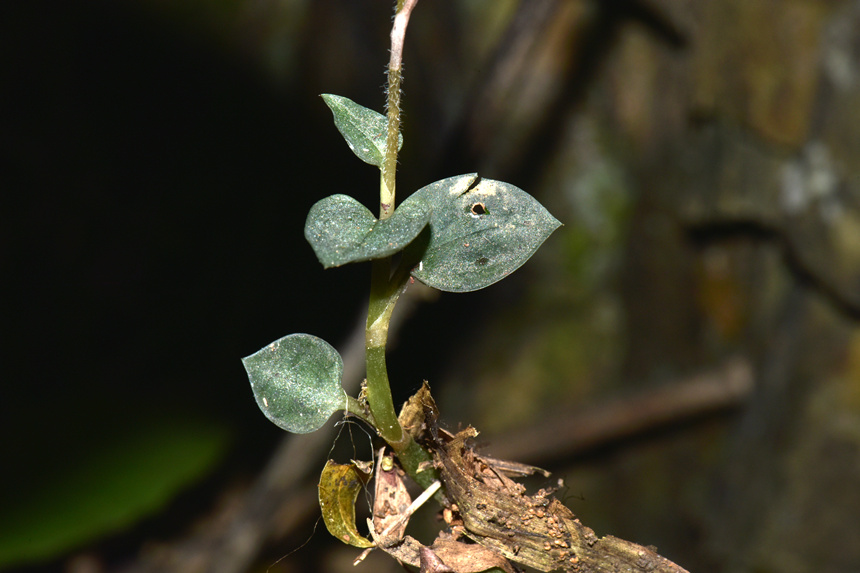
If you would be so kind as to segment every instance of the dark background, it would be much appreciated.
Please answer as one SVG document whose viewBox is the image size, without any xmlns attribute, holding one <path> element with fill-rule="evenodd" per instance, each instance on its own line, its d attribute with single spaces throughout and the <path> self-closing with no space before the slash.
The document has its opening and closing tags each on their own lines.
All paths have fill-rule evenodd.
<svg viewBox="0 0 860 573">
<path fill-rule="evenodd" d="M 860 58 L 860 14 L 852 2 L 715 0 L 703 2 L 549 0 L 425 2 L 418 5 L 407 37 L 404 132 L 398 187 L 401 195 L 442 177 L 475 171 L 528 189 L 565 223 L 534 260 L 508 280 L 481 293 L 423 298 L 397 340 L 390 364 L 397 402 L 429 378 L 450 424 L 471 423 L 484 430 L 489 449 L 536 428 L 564 436 L 563 423 L 588 413 L 610 428 L 593 442 L 516 452 L 566 478 L 565 501 L 596 531 L 651 545 L 692 571 L 857 571 L 860 498 L 860 247 Z M 290 332 L 311 332 L 341 347 L 362 315 L 368 269 L 360 265 L 322 272 L 301 232 L 312 202 L 332 193 L 349 193 L 373 209 L 378 174 L 349 153 L 318 93 L 336 93 L 381 111 L 391 9 L 388 2 L 348 0 L 166 3 L 152 2 L 4 2 L 0 7 L 0 271 L 2 279 L 0 566 L 39 571 L 330 571 L 348 567 L 357 553 L 317 531 L 311 543 L 273 566 L 274 561 L 303 544 L 314 528 L 313 483 L 333 440 L 325 436 L 305 461 L 271 462 L 283 435 L 256 408 L 239 358 Z M 660 396 L 656 414 L 602 408 L 618 399 L 645 405 L 654 392 L 680 387 L 704 373 L 723 379 L 726 360 L 739 360 L 752 379 L 737 395 L 688 409 Z M 344 459 L 368 440 L 356 429 L 331 455 Z M 260 485 L 285 467 L 303 468 L 280 489 Z M 233 541 L 249 531 L 256 542 L 239 557 Z"/>
</svg>

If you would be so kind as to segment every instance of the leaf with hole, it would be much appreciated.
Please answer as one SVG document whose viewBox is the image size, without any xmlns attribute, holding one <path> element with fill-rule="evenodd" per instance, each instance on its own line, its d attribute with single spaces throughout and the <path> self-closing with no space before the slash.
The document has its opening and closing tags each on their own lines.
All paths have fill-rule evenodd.
<svg viewBox="0 0 860 573">
<path fill-rule="evenodd" d="M 381 168 L 387 147 L 387 120 L 386 116 L 360 105 L 345 97 L 329 94 L 321 94 L 323 99 L 333 113 L 335 125 L 346 141 L 350 148 L 362 161 Z M 398 134 L 398 151 L 402 145 L 403 141 L 402 134 Z"/>
<path fill-rule="evenodd" d="M 274 342 L 243 360 L 258 406 L 271 421 L 285 430 L 296 433 L 308 433 L 319 429 L 334 412 L 345 409 L 347 398 L 341 385 L 343 362 L 338 352 L 324 340 L 308 334 L 291 334 Z"/>
<path fill-rule="evenodd" d="M 333 536 L 350 545 L 361 548 L 373 547 L 373 543 L 358 533 L 355 522 L 355 504 L 358 494 L 369 479 L 369 475 L 361 471 L 354 463 L 346 464 L 339 464 L 329 460 L 323 470 L 318 487 L 319 501 L 324 522 L 328 530 Z"/>
<path fill-rule="evenodd" d="M 324 198 L 313 205 L 308 215 L 305 227 L 305 236 L 324 268 L 336 267 L 347 263 L 363 261 L 390 256 L 402 250 L 416 238 L 430 220 L 430 210 L 425 202 L 419 198 L 401 206 L 387 219 L 377 220 L 369 210 L 356 200 L 348 196 L 339 194 Z"/>
<path fill-rule="evenodd" d="M 413 269 L 412 275 L 423 283 L 440 290 L 452 292 L 469 292 L 489 286 L 513 272 L 528 260 L 553 231 L 561 225 L 539 202 L 526 192 L 508 183 L 480 178 L 476 173 L 448 178 L 431 184 L 417 191 L 405 201 L 400 208 L 405 208 L 412 200 L 432 205 L 429 239 L 419 265 Z"/>
</svg>

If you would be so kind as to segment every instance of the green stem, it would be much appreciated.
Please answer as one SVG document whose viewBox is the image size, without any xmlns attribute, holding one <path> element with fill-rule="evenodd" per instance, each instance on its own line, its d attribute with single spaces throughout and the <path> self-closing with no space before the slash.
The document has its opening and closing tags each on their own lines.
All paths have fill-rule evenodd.
<svg viewBox="0 0 860 573">
<path fill-rule="evenodd" d="M 372 414 L 369 415 L 359 400 L 351 396 L 347 396 L 347 401 L 345 411 L 349 414 L 359 418 L 371 426 L 375 426 L 374 420 Z"/>
<path fill-rule="evenodd" d="M 391 277 L 391 259 L 387 258 L 372 261 L 371 293 L 366 326 L 366 371 L 367 377 L 366 396 L 374 426 L 382 437 L 396 453 L 399 461 L 408 474 L 421 486 L 428 487 L 438 476 L 432 465 L 432 456 L 413 439 L 400 425 L 394 406 L 387 372 L 385 352 L 391 315 L 398 299 L 408 283 L 410 270 L 415 264 L 406 253 L 396 272 Z"/>
<path fill-rule="evenodd" d="M 397 296 L 391 297 L 389 278 L 391 262 L 389 258 L 372 261 L 371 289 L 366 329 L 367 400 L 378 431 L 385 441 L 393 446 L 403 440 L 404 433 L 400 425 L 394 407 L 386 368 L 385 354 L 390 318 Z"/>
<path fill-rule="evenodd" d="M 385 350 L 391 313 L 402 289 L 402 285 L 393 285 L 391 277 L 391 258 L 387 257 L 372 262 L 371 288 L 366 327 L 367 400 L 379 434 L 396 450 L 406 446 L 410 438 L 400 425 L 393 404 L 385 359 Z M 388 72 L 388 114 L 386 150 L 381 168 L 380 195 L 380 219 L 385 219 L 393 213 L 395 206 L 395 185 L 399 130 L 401 65 L 403 44 L 406 26 L 412 8 L 417 0 L 397 0 L 395 19 L 391 35 L 391 56 Z"/>
<path fill-rule="evenodd" d="M 406 472 L 421 485 L 427 488 L 437 477 L 431 463 L 431 457 L 400 425 L 394 406 L 388 377 L 385 354 L 390 320 L 395 305 L 409 278 L 408 257 L 404 258 L 393 277 L 391 257 L 389 257 L 372 261 L 371 287 L 366 328 L 366 370 L 367 378 L 366 393 L 367 401 L 374 424 L 381 437 L 393 448 Z M 400 91 L 402 79 L 401 66 L 405 32 L 411 12 L 418 0 L 397 0 L 396 13 L 391 35 L 391 57 L 388 70 L 386 153 L 381 167 L 380 190 L 380 219 L 388 218 L 395 210 L 396 173 L 400 124 Z"/>
</svg>

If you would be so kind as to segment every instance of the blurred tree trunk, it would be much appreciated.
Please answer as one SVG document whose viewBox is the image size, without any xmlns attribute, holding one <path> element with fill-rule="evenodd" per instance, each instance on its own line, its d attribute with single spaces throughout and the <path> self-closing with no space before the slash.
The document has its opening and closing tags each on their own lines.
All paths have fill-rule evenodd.
<svg viewBox="0 0 860 573">
<path fill-rule="evenodd" d="M 657 544 L 663 553 L 694 571 L 850 571 L 860 566 L 860 490 L 860 332 L 860 65 L 860 11 L 855 3 L 807 0 L 655 2 L 555 3 L 550 26 L 535 34 L 534 59 L 511 84 L 522 93 L 542 84 L 544 101 L 531 103 L 530 132 L 515 131 L 520 104 L 479 125 L 494 125 L 492 137 L 473 125 L 465 131 L 476 141 L 504 139 L 506 148 L 541 150 L 514 162 L 512 178 L 539 184 L 544 199 L 566 225 L 528 277 L 524 298 L 481 336 L 486 342 L 479 369 L 474 358 L 456 363 L 452 393 L 471 389 L 481 420 L 458 413 L 465 420 L 498 433 L 545 421 L 547 410 L 574 411 L 578 403 L 607 393 L 660 386 L 738 355 L 753 365 L 756 386 L 745 405 L 731 415 L 680 426 L 624 448 L 602 449 L 569 474 L 568 483 L 587 500 L 570 502 L 586 524 L 636 541 Z M 549 59 L 557 67 L 540 68 Z"/>
</svg>

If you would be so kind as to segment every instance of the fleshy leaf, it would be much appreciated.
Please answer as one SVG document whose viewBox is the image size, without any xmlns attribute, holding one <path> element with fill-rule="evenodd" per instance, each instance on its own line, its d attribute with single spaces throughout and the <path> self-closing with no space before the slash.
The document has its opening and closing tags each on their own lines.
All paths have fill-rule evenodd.
<svg viewBox="0 0 860 573">
<path fill-rule="evenodd" d="M 429 241 L 420 263 L 411 273 L 415 278 L 436 289 L 452 292 L 468 292 L 486 287 L 500 280 L 524 264 L 555 229 L 561 225 L 535 198 L 509 183 L 480 178 L 476 173 L 454 177 L 435 182 L 417 191 L 399 207 L 404 208 L 412 201 L 420 201 L 432 206 Z"/>
<path fill-rule="evenodd" d="M 386 149 L 387 129 L 387 120 L 386 116 L 360 105 L 345 97 L 329 94 L 321 94 L 323 99 L 333 113 L 335 125 L 346 141 L 350 148 L 362 161 L 381 168 Z M 398 134 L 398 151 L 402 145 L 403 141 L 402 134 Z"/>
<path fill-rule="evenodd" d="M 353 262 L 363 261 L 390 256 L 400 251 L 415 239 L 430 219 L 430 211 L 425 202 L 420 199 L 406 203 L 394 211 L 392 217 L 378 221 L 367 208 L 351 197 L 344 195 L 335 195 L 324 198 L 313 205 L 308 215 L 305 227 L 305 236 L 325 269 Z"/>
<path fill-rule="evenodd" d="M 345 409 L 347 397 L 341 385 L 343 362 L 338 352 L 324 340 L 308 334 L 291 334 L 274 342 L 243 360 L 258 406 L 271 421 L 285 430 L 296 433 L 308 433 L 319 429 L 334 412 Z"/>
<path fill-rule="evenodd" d="M 339 464 L 329 460 L 323 470 L 318 487 L 319 501 L 324 521 L 328 530 L 333 536 L 350 545 L 361 548 L 373 547 L 373 543 L 364 537 L 358 534 L 355 522 L 355 504 L 358 494 L 369 479 L 368 475 L 362 472 L 353 464 Z"/>
</svg>

